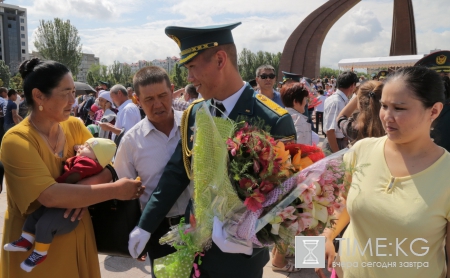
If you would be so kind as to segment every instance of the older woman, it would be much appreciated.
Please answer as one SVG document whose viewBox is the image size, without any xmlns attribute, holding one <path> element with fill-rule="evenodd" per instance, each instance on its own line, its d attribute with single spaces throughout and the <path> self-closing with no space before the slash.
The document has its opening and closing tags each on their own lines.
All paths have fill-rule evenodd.
<svg viewBox="0 0 450 278">
<path fill-rule="evenodd" d="M 308 117 L 304 116 L 305 108 L 308 100 L 309 94 L 308 90 L 304 86 L 303 84 L 297 82 L 293 82 L 283 86 L 280 92 L 282 101 L 293 120 L 297 135 L 297 143 L 309 145 L 316 144 L 319 142 L 319 136 L 314 132 L 312 130 L 311 124 L 307 122 Z"/>
<path fill-rule="evenodd" d="M 68 158 L 75 155 L 74 147 L 83 143 L 92 136 L 80 121 L 70 116 L 71 107 L 74 102 L 74 83 L 70 72 L 64 65 L 51 61 L 42 62 L 36 58 L 22 63 L 19 70 L 24 81 L 24 90 L 28 104 L 32 111 L 29 117 L 11 129 L 5 134 L 1 148 L 1 160 L 4 164 L 6 181 L 8 206 L 5 216 L 3 236 L 3 244 L 20 237 L 22 227 L 26 216 L 42 205 L 48 207 L 67 208 L 66 216 L 72 215 L 72 219 L 81 219 L 76 229 L 69 233 L 55 237 L 45 264 L 33 270 L 27 277 L 91 277 L 100 277 L 99 265 L 92 225 L 89 215 L 81 216 L 86 209 L 80 209 L 96 203 L 112 199 L 128 200 L 139 197 L 144 190 L 139 181 L 123 179 L 113 183 L 104 183 L 111 180 L 111 174 L 107 168 L 96 176 L 84 180 L 77 185 L 72 184 L 56 183 L 55 179 L 62 173 L 63 162 Z M 28 257 L 30 252 L 5 252 L 2 247 L 1 262 L 2 277 L 24 277 L 25 272 L 20 267 L 20 263 Z M 36 264 L 41 262 L 37 259 Z"/>
<path fill-rule="evenodd" d="M 113 125 L 115 124 L 117 111 L 113 106 L 111 97 L 109 91 L 101 91 L 98 98 L 99 105 L 103 111 L 103 114 L 101 120 L 100 118 L 100 122 L 106 123 L 110 123 Z M 113 134 L 109 131 L 104 130 L 100 128 L 99 132 L 99 136 L 100 138 L 104 138 L 111 139 L 111 134 Z"/>
<path fill-rule="evenodd" d="M 408 67 L 399 70 L 387 79 L 381 95 L 381 108 L 379 115 L 387 135 L 379 138 L 368 138 L 358 141 L 352 148 L 353 152 L 347 154 L 344 158 L 350 168 L 361 170 L 348 176 L 350 186 L 347 198 L 347 207 L 339 217 L 335 229 L 328 231 L 326 245 L 329 268 L 335 256 L 333 240 L 346 224 L 350 223 L 343 237 L 339 252 L 343 273 L 338 273 L 339 277 L 450 277 L 446 265 L 450 265 L 450 261 L 445 256 L 444 247 L 446 243 L 448 253 L 450 249 L 450 197 L 449 182 L 450 154 L 444 149 L 435 144 L 430 137 L 430 129 L 442 110 L 444 98 L 444 85 L 437 72 L 421 67 Z"/>
</svg>

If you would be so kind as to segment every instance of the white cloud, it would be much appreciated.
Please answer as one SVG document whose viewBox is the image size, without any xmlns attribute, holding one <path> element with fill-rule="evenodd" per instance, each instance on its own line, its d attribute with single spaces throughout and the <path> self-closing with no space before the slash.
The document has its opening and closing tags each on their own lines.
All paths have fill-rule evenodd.
<svg viewBox="0 0 450 278">
<path fill-rule="evenodd" d="M 169 25 L 190 26 L 201 26 L 242 21 L 242 25 L 237 27 L 233 32 L 238 51 L 245 47 L 255 52 L 260 51 L 281 52 L 287 39 L 303 19 L 327 0 L 307 1 L 278 0 L 275 4 L 273 0 L 156 0 L 149 1 L 139 0 L 33 0 L 33 6 L 28 8 L 30 29 L 34 30 L 39 18 L 51 18 L 55 15 L 65 18 L 70 18 L 74 25 L 78 21 L 84 51 L 96 54 L 104 64 L 111 64 L 115 59 L 124 62 L 135 62 L 142 59 L 148 60 L 161 59 L 170 56 L 178 55 L 179 51 L 175 43 L 165 35 L 164 28 Z M 363 0 L 338 20 L 328 33 L 322 46 L 321 65 L 336 68 L 338 60 L 346 58 L 388 56 L 390 48 L 393 6 L 393 0 Z M 447 49 L 450 44 L 450 22 L 447 15 L 448 0 L 413 0 L 416 23 L 418 53 L 427 53 L 433 48 Z"/>
<path fill-rule="evenodd" d="M 33 13 L 33 16 L 37 16 L 49 18 L 58 17 L 67 18 L 76 17 L 88 19 L 93 19 L 98 18 L 104 20 L 117 20 L 121 15 L 135 11 L 145 2 L 142 0 L 128 1 L 122 0 L 40 0 L 36 1 L 33 1 L 33 5 L 26 8 Z"/>
</svg>

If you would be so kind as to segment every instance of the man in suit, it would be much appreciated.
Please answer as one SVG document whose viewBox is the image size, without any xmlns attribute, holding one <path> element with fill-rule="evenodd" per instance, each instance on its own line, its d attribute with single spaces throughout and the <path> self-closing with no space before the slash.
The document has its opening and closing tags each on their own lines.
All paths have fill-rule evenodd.
<svg viewBox="0 0 450 278">
<path fill-rule="evenodd" d="M 291 118 L 288 112 L 261 94 L 256 94 L 249 84 L 244 82 L 239 74 L 237 64 L 237 53 L 231 32 L 239 23 L 225 25 L 196 28 L 191 28 L 171 26 L 166 28 L 166 34 L 176 42 L 181 50 L 180 64 L 185 66 L 188 70 L 188 81 L 192 83 L 203 97 L 213 116 L 228 117 L 234 121 L 240 114 L 249 118 L 258 118 L 264 120 L 266 125 L 271 126 L 270 134 L 276 138 L 287 140 L 296 140 L 295 129 Z M 134 257 L 138 256 L 158 226 L 164 219 L 172 206 L 184 190 L 189 186 L 191 174 L 190 163 L 190 152 L 193 146 L 192 138 L 196 112 L 204 102 L 200 101 L 190 106 L 185 112 L 187 116 L 182 124 L 182 138 L 175 151 L 165 168 L 162 176 L 143 212 L 138 226 L 130 233 L 129 246 L 130 254 Z M 268 248 L 253 248 L 250 256 L 238 253 L 225 253 L 213 242 L 211 248 L 205 252 L 199 269 L 202 277 L 263 277 L 263 268 L 269 259 Z M 220 107 L 220 111 L 213 108 Z"/>
<path fill-rule="evenodd" d="M 434 125 L 431 131 L 431 136 L 436 144 L 444 148 L 448 151 L 450 151 L 450 82 L 450 51 L 445 50 L 432 53 L 424 57 L 417 62 L 416 62 L 415 66 L 424 66 L 434 70 L 440 74 L 443 80 L 445 97 L 444 107 L 439 116 L 436 120 Z"/>
</svg>

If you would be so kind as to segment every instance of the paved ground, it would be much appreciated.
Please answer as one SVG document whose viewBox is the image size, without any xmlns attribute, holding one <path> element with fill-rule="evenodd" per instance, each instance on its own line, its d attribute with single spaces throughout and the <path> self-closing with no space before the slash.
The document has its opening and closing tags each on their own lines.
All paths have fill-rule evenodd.
<svg viewBox="0 0 450 278">
<path fill-rule="evenodd" d="M 101 274 L 103 278 L 120 278 L 131 277 L 136 278 L 151 277 L 151 270 L 148 259 L 146 262 L 140 262 L 136 260 L 118 257 L 99 255 Z M 264 278 L 282 278 L 286 277 L 293 278 L 310 278 L 317 277 L 315 274 L 313 269 L 303 269 L 297 273 L 285 273 L 272 271 L 271 266 L 270 260 L 264 269 Z M 0 237 L 3 232 L 4 214 L 6 210 L 6 193 L 4 190 L 0 195 Z M 323 141 L 323 137 L 321 135 L 321 142 Z M 326 272 L 328 278 L 330 273 Z"/>
</svg>

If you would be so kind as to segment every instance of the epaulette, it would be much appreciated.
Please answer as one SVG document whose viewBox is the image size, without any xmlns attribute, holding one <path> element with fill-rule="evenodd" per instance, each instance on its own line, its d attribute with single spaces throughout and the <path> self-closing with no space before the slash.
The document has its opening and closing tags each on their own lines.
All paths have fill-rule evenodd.
<svg viewBox="0 0 450 278">
<path fill-rule="evenodd" d="M 191 106 L 203 101 L 205 100 L 202 98 L 199 99 L 197 99 L 192 102 L 189 106 Z"/>
<path fill-rule="evenodd" d="M 277 115 L 282 116 L 289 113 L 288 112 L 288 111 L 280 106 L 276 103 L 262 94 L 258 93 L 257 95 L 256 93 L 256 99 L 258 100 L 268 108 L 277 114 Z"/>
<path fill-rule="evenodd" d="M 189 179 L 192 180 L 191 167 L 189 158 L 192 156 L 192 150 L 189 149 L 188 144 L 189 140 L 188 135 L 188 128 L 189 116 L 192 110 L 193 106 L 197 103 L 204 101 L 204 99 L 202 98 L 196 100 L 192 102 L 184 112 L 182 117 L 181 124 L 181 133 L 182 151 L 185 170 Z"/>
</svg>

